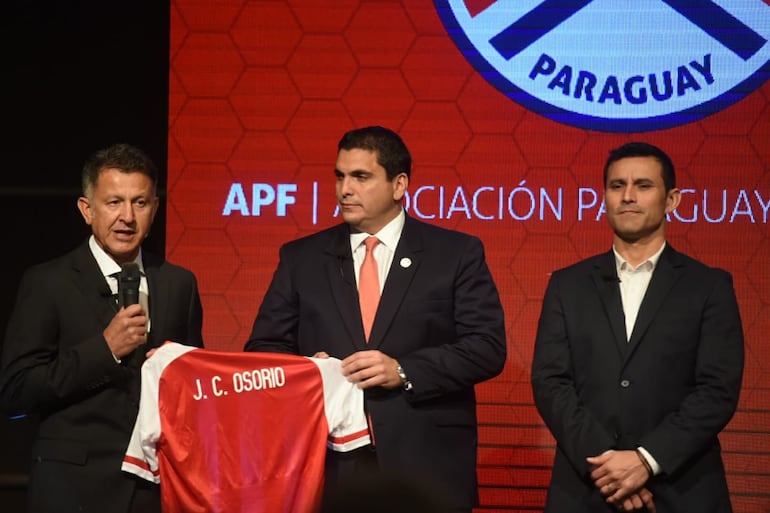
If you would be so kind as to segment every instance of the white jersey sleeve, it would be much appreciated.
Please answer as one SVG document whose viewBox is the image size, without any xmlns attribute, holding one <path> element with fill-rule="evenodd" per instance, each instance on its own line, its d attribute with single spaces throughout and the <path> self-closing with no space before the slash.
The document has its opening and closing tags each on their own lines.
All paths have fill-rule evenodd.
<svg viewBox="0 0 770 513">
<path fill-rule="evenodd" d="M 166 343 L 158 349 L 142 366 L 141 397 L 139 412 L 122 465 L 122 470 L 136 475 L 146 480 L 160 483 L 156 445 L 161 433 L 160 417 L 158 413 L 158 394 L 160 380 L 164 370 L 173 360 L 186 353 L 197 348 L 176 343 Z"/>
<path fill-rule="evenodd" d="M 354 384 L 348 382 L 341 372 L 341 360 L 334 358 L 308 358 L 317 365 L 321 373 L 323 382 L 325 405 L 325 411 L 329 428 L 329 437 L 327 445 L 330 449 L 340 452 L 347 452 L 366 445 L 370 443 L 367 420 L 364 411 L 364 399 L 362 390 Z"/>
</svg>

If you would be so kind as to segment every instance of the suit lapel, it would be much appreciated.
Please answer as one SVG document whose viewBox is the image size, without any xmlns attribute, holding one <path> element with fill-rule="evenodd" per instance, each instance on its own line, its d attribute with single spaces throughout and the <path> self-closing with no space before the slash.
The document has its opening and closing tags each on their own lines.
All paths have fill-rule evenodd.
<svg viewBox="0 0 770 513">
<path fill-rule="evenodd" d="M 598 257 L 593 270 L 592 278 L 602 303 L 613 333 L 615 344 L 621 356 L 626 354 L 628 348 L 625 324 L 625 320 L 619 288 L 614 253 L 610 251 Z"/>
<path fill-rule="evenodd" d="M 75 285 L 90 306 L 89 310 L 94 312 L 102 326 L 107 326 L 115 315 L 117 311 L 117 306 L 114 300 L 109 286 L 89 248 L 88 243 L 84 243 L 75 253 L 72 266 Z"/>
<path fill-rule="evenodd" d="M 682 264 L 677 252 L 667 244 L 654 271 L 640 307 L 629 343 L 629 356 L 636 349 L 657 313 L 663 304 L 666 296 L 681 276 Z"/>
<path fill-rule="evenodd" d="M 396 248 L 391 266 L 389 270 L 375 318 L 368 346 L 370 348 L 378 348 L 399 309 L 416 273 L 420 266 L 423 247 L 422 235 L 417 223 L 407 216 L 400 240 Z"/>
<path fill-rule="evenodd" d="M 157 339 L 157 334 L 164 332 L 162 323 L 166 316 L 164 311 L 166 305 L 170 304 L 169 296 L 172 289 L 163 282 L 163 274 L 159 272 L 161 260 L 148 253 L 143 250 L 142 261 L 147 281 L 149 295 L 148 296 L 148 314 L 151 322 L 147 345 L 150 348 L 157 347 L 165 341 Z"/>
<path fill-rule="evenodd" d="M 350 245 L 350 233 L 347 224 L 341 224 L 332 233 L 332 237 L 326 251 L 328 258 L 325 266 L 328 281 L 330 285 L 331 294 L 343 320 L 346 329 L 357 350 L 361 350 L 367 348 L 360 310 L 353 260 Z"/>
</svg>

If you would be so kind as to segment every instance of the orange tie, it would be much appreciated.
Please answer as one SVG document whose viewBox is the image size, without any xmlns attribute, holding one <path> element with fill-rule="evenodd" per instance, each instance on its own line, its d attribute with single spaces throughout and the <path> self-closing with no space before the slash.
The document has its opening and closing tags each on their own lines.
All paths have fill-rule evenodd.
<svg viewBox="0 0 770 513">
<path fill-rule="evenodd" d="M 359 272 L 359 298 L 362 317 L 366 340 L 368 342 L 371 330 L 380 298 L 380 291 L 378 273 L 378 266 L 373 254 L 375 246 L 381 242 L 376 237 L 370 236 L 364 242 L 366 249 L 365 256 Z"/>
</svg>

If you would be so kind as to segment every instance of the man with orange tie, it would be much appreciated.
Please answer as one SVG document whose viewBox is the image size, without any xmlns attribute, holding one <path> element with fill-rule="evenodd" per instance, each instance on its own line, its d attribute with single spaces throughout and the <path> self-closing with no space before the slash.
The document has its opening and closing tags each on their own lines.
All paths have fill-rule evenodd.
<svg viewBox="0 0 770 513">
<path fill-rule="evenodd" d="M 271 351 L 341 358 L 344 375 L 365 390 L 365 402 L 374 444 L 349 453 L 327 453 L 327 491 L 338 491 L 364 476 L 393 475 L 418 484 L 442 499 L 447 512 L 470 512 L 478 503 L 476 471 L 477 425 L 474 385 L 500 374 L 506 359 L 504 316 L 496 287 L 485 260 L 483 245 L 477 237 L 423 223 L 405 214 L 402 204 L 411 174 L 411 155 L 401 138 L 390 129 L 373 126 L 349 131 L 340 139 L 335 169 L 337 198 L 344 223 L 283 245 L 279 253 L 280 261 L 253 325 L 245 351 Z"/>
</svg>

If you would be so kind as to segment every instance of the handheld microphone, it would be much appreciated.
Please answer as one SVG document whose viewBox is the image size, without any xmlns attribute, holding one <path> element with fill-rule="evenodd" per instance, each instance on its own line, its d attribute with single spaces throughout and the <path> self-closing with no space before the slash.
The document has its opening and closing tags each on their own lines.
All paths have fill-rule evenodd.
<svg viewBox="0 0 770 513">
<path fill-rule="evenodd" d="M 134 262 L 130 262 L 122 265 L 120 274 L 118 280 L 118 302 L 120 308 L 139 303 L 139 290 L 141 275 L 138 265 Z"/>
</svg>

